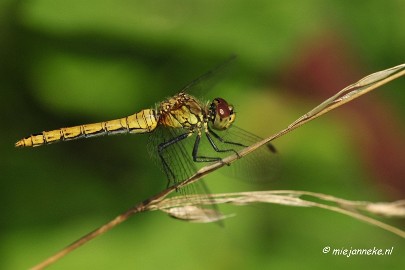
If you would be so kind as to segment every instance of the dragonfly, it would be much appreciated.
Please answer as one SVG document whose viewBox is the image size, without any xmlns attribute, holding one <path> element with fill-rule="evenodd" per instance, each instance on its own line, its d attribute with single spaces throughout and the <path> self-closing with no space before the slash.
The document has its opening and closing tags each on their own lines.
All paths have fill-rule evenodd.
<svg viewBox="0 0 405 270">
<path fill-rule="evenodd" d="M 178 93 L 157 104 L 154 108 L 143 109 L 136 113 L 125 117 L 113 120 L 56 129 L 30 135 L 16 142 L 15 146 L 19 148 L 26 147 L 36 147 L 63 141 L 68 141 L 105 135 L 126 134 L 124 133 L 135 134 L 150 133 L 149 153 L 160 165 L 166 175 L 169 185 L 178 183 L 195 173 L 196 169 L 195 163 L 203 163 L 221 161 L 220 154 L 229 153 L 234 153 L 252 143 L 262 139 L 257 136 L 233 125 L 236 118 L 235 107 L 223 98 L 219 97 L 205 103 L 190 93 L 199 88 L 218 74 L 225 64 L 224 63 L 194 80 L 181 89 Z M 211 155 L 200 154 L 200 146 L 202 141 L 213 150 Z M 268 143 L 268 148 L 272 153 L 276 153 L 275 147 Z M 185 146 L 184 141 L 188 141 L 189 148 Z"/>
</svg>

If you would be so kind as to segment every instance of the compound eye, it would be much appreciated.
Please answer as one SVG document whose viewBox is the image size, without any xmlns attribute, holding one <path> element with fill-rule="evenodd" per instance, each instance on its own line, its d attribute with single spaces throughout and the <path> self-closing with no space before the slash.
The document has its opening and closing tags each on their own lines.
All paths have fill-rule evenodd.
<svg viewBox="0 0 405 270">
<path fill-rule="evenodd" d="M 218 98 L 216 99 L 217 103 L 216 110 L 217 116 L 218 114 L 221 119 L 226 118 L 227 118 L 233 113 L 233 109 L 231 105 L 230 107 L 229 105 L 225 100 L 221 98 Z"/>
<path fill-rule="evenodd" d="M 212 120 L 212 127 L 217 130 L 224 130 L 230 127 L 233 122 L 234 122 L 235 118 L 235 114 L 233 110 L 233 106 L 229 104 L 224 99 L 220 98 L 215 98 L 211 105 Z"/>
</svg>

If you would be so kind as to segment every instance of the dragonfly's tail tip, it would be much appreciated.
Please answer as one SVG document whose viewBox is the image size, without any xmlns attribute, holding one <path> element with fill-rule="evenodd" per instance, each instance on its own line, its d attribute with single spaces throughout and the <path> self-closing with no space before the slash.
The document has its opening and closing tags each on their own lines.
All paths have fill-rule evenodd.
<svg viewBox="0 0 405 270">
<path fill-rule="evenodd" d="M 31 145 L 27 145 L 24 139 L 22 139 L 20 140 L 15 143 L 15 147 L 17 148 L 21 148 L 26 147 Z"/>
<path fill-rule="evenodd" d="M 268 148 L 271 152 L 276 154 L 278 152 L 274 145 L 270 143 L 268 143 L 267 146 Z"/>
<path fill-rule="evenodd" d="M 18 148 L 24 147 L 24 142 L 23 144 L 22 140 L 20 140 L 15 143 L 15 147 Z"/>
</svg>

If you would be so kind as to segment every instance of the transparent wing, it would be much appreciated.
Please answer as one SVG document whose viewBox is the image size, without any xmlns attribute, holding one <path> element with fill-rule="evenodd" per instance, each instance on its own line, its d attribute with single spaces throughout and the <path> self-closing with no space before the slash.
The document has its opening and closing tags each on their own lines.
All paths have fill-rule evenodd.
<svg viewBox="0 0 405 270">
<path fill-rule="evenodd" d="M 161 159 L 158 152 L 159 145 L 166 143 L 187 132 L 183 129 L 178 129 L 160 126 L 149 136 L 148 151 L 152 159 L 165 175 L 168 181 L 168 185 L 172 185 L 178 183 L 186 179 L 196 171 L 196 167 L 190 159 L 191 157 L 190 142 L 193 136 L 175 143 L 167 147 L 162 153 L 162 157 L 169 168 L 166 168 Z M 170 169 L 172 173 L 166 170 Z"/>
<path fill-rule="evenodd" d="M 181 92 L 185 92 L 197 97 L 201 98 L 205 98 L 206 93 L 212 89 L 215 85 L 224 75 L 231 65 L 236 59 L 236 55 L 231 55 L 230 57 L 220 64 L 202 75 L 189 83 L 180 90 Z"/>
<path fill-rule="evenodd" d="M 180 182 L 188 178 L 196 172 L 198 168 L 204 164 L 195 163 L 192 159 L 192 149 L 195 139 L 195 134 L 192 136 L 168 146 L 162 153 L 162 156 L 169 167 L 172 173 L 168 173 L 167 170 L 158 153 L 158 148 L 160 144 L 164 143 L 184 134 L 185 130 L 163 127 L 159 127 L 149 136 L 148 150 L 152 159 L 161 170 L 168 181 L 168 185 L 172 185 Z M 195 194 L 210 194 L 210 192 L 203 180 L 199 180 L 199 181 L 181 188 L 177 191 L 182 195 L 187 197 L 187 196 Z M 203 207 L 213 210 L 210 212 L 210 220 L 212 217 L 212 213 L 216 213 L 217 218 L 214 217 L 214 221 L 218 221 L 221 219 L 221 215 L 218 210 L 216 205 L 212 205 Z M 192 221 L 193 217 L 187 217 L 187 213 L 172 213 L 171 216 L 178 218 L 183 215 L 184 218 Z"/>
<path fill-rule="evenodd" d="M 222 172 L 236 178 L 249 181 L 249 182 L 266 183 L 274 179 L 277 174 L 280 167 L 280 158 L 274 146 L 270 142 L 267 145 L 260 148 L 246 156 L 241 158 L 225 168 L 221 169 Z M 216 141 L 218 147 L 222 149 L 228 149 L 230 148 L 238 151 L 247 146 L 249 146 L 263 139 L 262 138 L 237 126 L 233 125 L 230 128 L 222 132 L 216 132 L 225 142 Z M 231 144 L 226 142 L 241 144 L 242 146 Z M 224 154 L 229 155 L 229 152 Z"/>
</svg>

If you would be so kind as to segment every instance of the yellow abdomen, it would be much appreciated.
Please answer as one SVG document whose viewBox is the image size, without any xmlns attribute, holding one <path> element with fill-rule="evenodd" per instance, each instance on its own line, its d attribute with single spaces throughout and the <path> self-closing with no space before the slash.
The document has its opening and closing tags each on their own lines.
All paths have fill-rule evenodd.
<svg viewBox="0 0 405 270">
<path fill-rule="evenodd" d="M 102 122 L 58 129 L 50 131 L 44 131 L 38 134 L 34 134 L 18 141 L 15 145 L 17 147 L 34 147 L 57 142 L 105 135 L 109 135 L 123 133 L 147 133 L 152 131 L 156 128 L 157 124 L 156 114 L 154 110 L 150 109 L 146 109 L 124 118 Z"/>
</svg>

